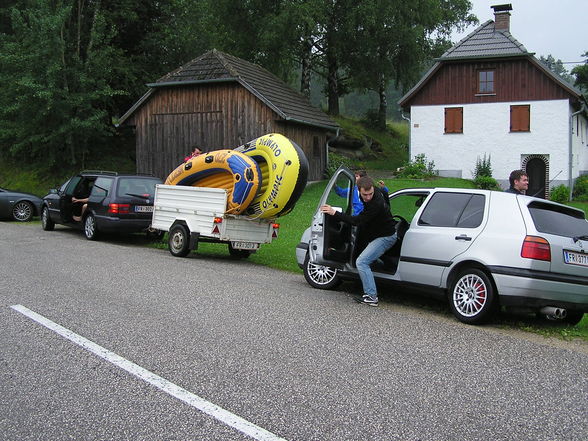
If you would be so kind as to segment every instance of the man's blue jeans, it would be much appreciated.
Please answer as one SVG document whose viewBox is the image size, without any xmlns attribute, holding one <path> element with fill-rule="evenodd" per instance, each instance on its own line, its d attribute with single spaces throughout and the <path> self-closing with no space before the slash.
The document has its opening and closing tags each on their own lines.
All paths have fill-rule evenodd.
<svg viewBox="0 0 588 441">
<path fill-rule="evenodd" d="M 374 277 L 370 265 L 372 263 L 384 254 L 389 249 L 393 247 L 397 240 L 396 234 L 386 237 L 379 237 L 370 242 L 357 258 L 356 265 L 362 282 L 364 294 L 369 295 L 372 299 L 377 300 L 377 291 Z"/>
</svg>

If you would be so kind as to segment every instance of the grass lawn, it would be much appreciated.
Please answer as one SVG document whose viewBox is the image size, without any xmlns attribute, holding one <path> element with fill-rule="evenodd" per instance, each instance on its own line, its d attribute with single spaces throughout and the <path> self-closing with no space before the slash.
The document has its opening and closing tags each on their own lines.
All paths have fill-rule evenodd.
<svg viewBox="0 0 588 441">
<path fill-rule="evenodd" d="M 302 270 L 298 268 L 295 255 L 295 250 L 303 232 L 310 224 L 311 220 L 327 182 L 323 181 L 308 185 L 306 189 L 291 213 L 278 219 L 280 225 L 279 238 L 271 244 L 262 245 L 259 251 L 249 257 L 250 261 L 278 269 L 298 273 L 302 276 Z M 588 313 L 577 326 L 566 326 L 559 324 L 550 324 L 530 316 L 507 314 L 502 314 L 493 323 L 506 328 L 515 328 L 547 336 L 555 336 L 566 339 L 579 338 L 588 341 Z M 467 180 L 448 178 L 437 178 L 432 180 L 384 179 L 391 192 L 404 188 L 415 187 L 449 187 L 474 188 L 473 183 Z M 405 294 L 393 295 L 394 301 L 434 310 L 438 313 L 450 316 L 449 308 L 437 301 Z M 223 256 L 228 259 L 228 251 L 226 245 L 201 243 L 197 251 L 198 255 L 209 256 Z M 588 203 L 574 203 L 573 205 L 584 210 L 588 209 Z M 159 248 L 167 249 L 167 243 L 163 242 L 155 245 Z"/>
</svg>

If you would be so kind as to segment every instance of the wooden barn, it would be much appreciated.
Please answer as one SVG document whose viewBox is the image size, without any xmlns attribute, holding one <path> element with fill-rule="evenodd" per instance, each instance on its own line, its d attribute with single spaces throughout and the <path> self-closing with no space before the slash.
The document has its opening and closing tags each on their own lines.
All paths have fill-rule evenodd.
<svg viewBox="0 0 588 441">
<path fill-rule="evenodd" d="M 309 180 L 321 179 L 326 166 L 328 140 L 335 135 L 338 127 L 325 113 L 311 105 L 309 101 L 271 73 L 257 65 L 213 49 L 148 85 L 149 89 L 122 117 L 118 125 L 135 127 L 137 171 L 164 178 L 197 146 L 203 151 L 234 148 L 267 133 L 277 132 L 293 140 L 305 151 L 309 164 Z"/>
</svg>

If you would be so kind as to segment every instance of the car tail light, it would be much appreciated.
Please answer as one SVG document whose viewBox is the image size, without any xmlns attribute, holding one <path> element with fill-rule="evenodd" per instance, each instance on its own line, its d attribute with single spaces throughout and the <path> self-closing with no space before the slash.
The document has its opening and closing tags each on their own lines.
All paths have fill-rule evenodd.
<svg viewBox="0 0 588 441">
<path fill-rule="evenodd" d="M 531 259 L 547 261 L 551 261 L 551 257 L 550 246 L 549 242 L 545 239 L 541 237 L 533 236 L 526 236 L 523 243 L 521 251 L 521 257 Z"/>
<path fill-rule="evenodd" d="M 280 226 L 280 224 L 278 223 L 273 223 L 272 226 L 273 231 L 272 234 L 272 239 L 277 238 L 278 236 L 278 230 Z"/>
<path fill-rule="evenodd" d="M 128 204 L 121 204 L 111 203 L 110 205 L 109 203 L 108 213 L 115 214 L 128 214 L 130 210 L 130 205 Z"/>
</svg>

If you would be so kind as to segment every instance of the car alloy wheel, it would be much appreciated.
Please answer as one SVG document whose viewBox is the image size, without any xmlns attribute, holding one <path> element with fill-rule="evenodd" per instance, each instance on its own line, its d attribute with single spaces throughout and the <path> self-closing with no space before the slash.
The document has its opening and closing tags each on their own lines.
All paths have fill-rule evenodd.
<svg viewBox="0 0 588 441">
<path fill-rule="evenodd" d="M 44 206 L 42 210 L 41 217 L 41 221 L 43 230 L 48 231 L 52 231 L 54 228 L 55 224 L 51 219 L 49 214 L 49 210 L 47 206 Z"/>
<path fill-rule="evenodd" d="M 88 240 L 95 240 L 97 237 L 98 233 L 94 216 L 90 214 L 85 218 L 84 223 L 84 231 L 85 235 Z"/>
<path fill-rule="evenodd" d="M 309 256 L 307 253 L 304 264 L 304 276 L 306 280 L 312 287 L 320 289 L 332 289 L 339 285 L 342 281 L 339 275 L 337 269 L 322 265 L 315 264 L 310 262 Z"/>
<path fill-rule="evenodd" d="M 14 205 L 12 213 L 14 220 L 21 222 L 27 222 L 32 220 L 33 214 L 33 207 L 31 203 L 26 201 L 21 201 Z"/>
<path fill-rule="evenodd" d="M 460 272 L 454 280 L 449 293 L 450 298 L 449 301 L 450 307 L 454 315 L 462 322 L 471 324 L 480 323 L 488 317 L 494 306 L 494 288 L 488 276 L 482 271 L 478 269 L 472 268 Z"/>
</svg>

